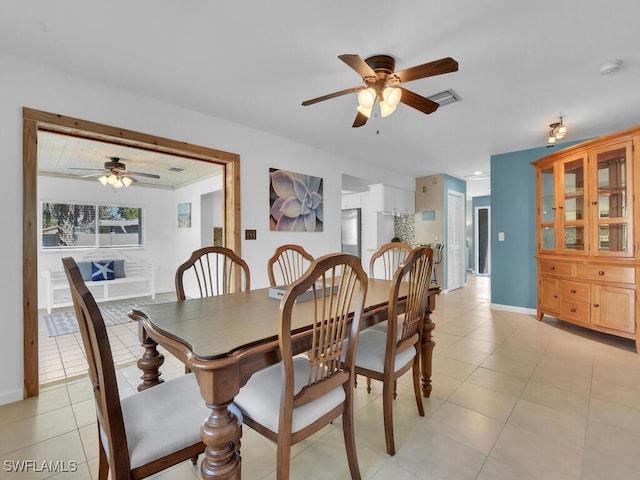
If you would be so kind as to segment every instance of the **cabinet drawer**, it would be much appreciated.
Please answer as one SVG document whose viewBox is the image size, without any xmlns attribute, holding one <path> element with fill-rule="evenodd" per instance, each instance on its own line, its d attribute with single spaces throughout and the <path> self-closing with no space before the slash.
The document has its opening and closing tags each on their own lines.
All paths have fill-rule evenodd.
<svg viewBox="0 0 640 480">
<path fill-rule="evenodd" d="M 561 288 L 561 293 L 563 300 L 567 300 L 571 302 L 584 302 L 588 303 L 590 300 L 590 284 L 584 283 L 567 281 L 563 281 Z"/>
<path fill-rule="evenodd" d="M 551 274 L 565 276 L 574 276 L 574 264 L 570 263 L 565 263 L 550 261 L 540 261 L 540 273 L 545 274 Z"/>
<path fill-rule="evenodd" d="M 566 301 L 563 299 L 561 307 L 561 318 L 580 323 L 585 324 L 589 324 L 590 308 L 590 304 L 581 302 Z"/>
<path fill-rule="evenodd" d="M 623 283 L 627 283 L 631 284 L 635 283 L 635 268 L 631 267 L 610 265 L 590 265 L 578 264 L 576 273 L 581 279 Z"/>
</svg>

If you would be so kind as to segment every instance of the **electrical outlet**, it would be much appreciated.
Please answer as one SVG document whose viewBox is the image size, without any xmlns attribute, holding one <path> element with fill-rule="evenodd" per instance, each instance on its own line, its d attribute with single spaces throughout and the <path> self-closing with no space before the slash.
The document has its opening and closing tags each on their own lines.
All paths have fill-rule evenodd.
<svg viewBox="0 0 640 480">
<path fill-rule="evenodd" d="M 257 238 L 257 230 L 253 229 L 252 230 L 246 229 L 245 232 L 245 240 L 256 240 Z"/>
</svg>

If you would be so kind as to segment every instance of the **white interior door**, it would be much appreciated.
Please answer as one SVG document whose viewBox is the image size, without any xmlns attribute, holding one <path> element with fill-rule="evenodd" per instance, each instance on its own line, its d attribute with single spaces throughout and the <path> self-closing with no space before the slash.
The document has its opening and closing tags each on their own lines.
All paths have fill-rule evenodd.
<svg viewBox="0 0 640 480">
<path fill-rule="evenodd" d="M 446 254 L 447 276 L 446 289 L 450 291 L 463 287 L 464 281 L 464 232 L 465 228 L 464 207 L 464 197 L 461 193 L 449 190 L 448 194 L 447 237 Z"/>
</svg>

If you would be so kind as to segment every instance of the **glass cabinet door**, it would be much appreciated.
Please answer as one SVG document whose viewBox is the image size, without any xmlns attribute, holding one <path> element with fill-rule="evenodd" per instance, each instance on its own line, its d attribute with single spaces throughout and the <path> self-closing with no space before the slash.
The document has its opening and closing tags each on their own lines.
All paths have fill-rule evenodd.
<svg viewBox="0 0 640 480">
<path fill-rule="evenodd" d="M 631 187 L 632 182 L 631 173 L 631 142 L 627 142 L 594 151 L 591 161 L 595 172 L 596 183 L 593 187 L 593 214 L 594 236 L 592 241 L 597 254 L 603 254 L 615 256 L 631 256 L 633 244 L 629 224 L 632 194 Z"/>
<path fill-rule="evenodd" d="M 577 253 L 587 253 L 588 249 L 588 240 L 585 229 L 586 206 L 585 191 L 586 161 L 583 157 L 570 159 L 561 163 L 562 169 L 561 189 L 563 197 L 561 206 L 559 206 L 561 213 L 562 232 L 561 249 L 566 252 Z"/>
<path fill-rule="evenodd" d="M 539 219 L 540 221 L 540 250 L 556 251 L 555 240 L 556 234 L 555 221 L 556 217 L 555 213 L 556 209 L 555 200 L 555 175 L 554 167 L 553 165 L 543 168 L 539 171 L 540 205 Z"/>
</svg>

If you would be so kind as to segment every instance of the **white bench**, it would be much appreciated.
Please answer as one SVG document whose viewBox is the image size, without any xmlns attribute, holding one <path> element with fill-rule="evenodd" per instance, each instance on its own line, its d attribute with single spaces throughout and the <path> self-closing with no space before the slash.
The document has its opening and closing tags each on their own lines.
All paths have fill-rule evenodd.
<svg viewBox="0 0 640 480">
<path fill-rule="evenodd" d="M 125 273 L 124 277 L 98 281 L 84 281 L 97 302 L 147 296 L 155 300 L 155 286 L 154 267 L 152 263 L 136 263 L 127 261 L 124 265 Z M 51 313 L 52 308 L 72 305 L 68 281 L 64 270 L 56 271 L 45 270 L 41 273 L 45 279 L 47 313 Z"/>
</svg>

